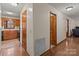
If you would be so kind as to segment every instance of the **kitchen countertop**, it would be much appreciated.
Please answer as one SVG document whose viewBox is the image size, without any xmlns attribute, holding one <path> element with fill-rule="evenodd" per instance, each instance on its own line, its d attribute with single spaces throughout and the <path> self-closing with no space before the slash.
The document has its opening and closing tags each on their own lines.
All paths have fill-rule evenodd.
<svg viewBox="0 0 79 59">
<path fill-rule="evenodd" d="M 9 30 L 21 30 L 19 29 L 2 29 L 2 31 Z"/>
</svg>

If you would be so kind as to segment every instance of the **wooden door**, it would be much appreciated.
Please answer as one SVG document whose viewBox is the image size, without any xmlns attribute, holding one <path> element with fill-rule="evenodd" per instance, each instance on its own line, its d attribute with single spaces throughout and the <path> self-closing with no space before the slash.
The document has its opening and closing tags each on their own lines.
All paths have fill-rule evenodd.
<svg viewBox="0 0 79 59">
<path fill-rule="evenodd" d="M 22 47 L 26 50 L 27 49 L 26 46 L 27 46 L 26 43 L 26 37 L 27 39 L 26 35 L 27 37 L 26 32 L 26 19 L 27 21 L 26 16 L 26 11 L 25 11 L 22 16 Z"/>
<path fill-rule="evenodd" d="M 67 18 L 67 28 L 66 37 L 69 37 L 69 20 Z"/>
<path fill-rule="evenodd" d="M 56 30 L 57 32 L 56 25 L 57 27 L 56 22 L 56 17 L 57 16 L 53 15 L 51 16 L 50 17 L 50 41 L 51 45 L 57 45 L 57 37 Z"/>
</svg>

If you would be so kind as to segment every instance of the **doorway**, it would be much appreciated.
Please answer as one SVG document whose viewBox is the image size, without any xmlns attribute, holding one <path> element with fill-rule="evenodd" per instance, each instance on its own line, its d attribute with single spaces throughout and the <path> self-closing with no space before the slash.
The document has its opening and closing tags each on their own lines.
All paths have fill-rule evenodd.
<svg viewBox="0 0 79 59">
<path fill-rule="evenodd" d="M 57 18 L 56 14 L 55 14 L 51 12 L 50 13 L 50 47 L 58 45 L 57 44 Z"/>
<path fill-rule="evenodd" d="M 1 47 L 2 47 L 0 52 L 1 56 L 2 54 L 5 55 L 3 54 L 8 55 L 25 55 L 28 53 L 24 50 L 26 50 L 26 45 L 27 47 L 26 42 L 26 11 L 23 9 L 25 4 L 26 7 L 26 4 L 14 3 L 18 6 L 14 7 L 11 3 L 4 4 L 6 3 L 2 3 L 1 6 L 2 7 L 1 12 L 1 16 L 0 21 L 1 19 L 1 25 L 0 23 L 1 27 L 1 33 L 0 31 L 1 37 Z M 4 52 L 5 48 L 7 48 L 6 51 L 5 50 Z M 11 51 L 8 51 L 9 50 Z"/>
<path fill-rule="evenodd" d="M 66 20 L 67 26 L 66 38 L 67 37 L 69 37 L 69 19 Z"/>
<path fill-rule="evenodd" d="M 15 41 L 15 39 L 18 41 L 20 41 L 20 18 L 19 13 L 20 15 L 20 10 L 18 10 L 22 8 L 18 5 L 23 5 L 22 4 L 18 4 L 16 3 L 17 6 L 15 7 L 10 3 L 2 3 L 1 6 L 1 25 L 0 23 L 1 27 L 1 42 L 2 42 L 6 41 L 4 42 L 8 41 L 12 41 L 10 40 Z M 7 46 L 9 45 L 13 45 L 8 43 L 7 42 Z M 18 9 L 17 7 L 18 6 Z M 12 8 L 9 8 L 10 7 Z"/>
<path fill-rule="evenodd" d="M 26 40 L 27 37 L 26 30 L 27 32 L 26 27 L 27 29 L 26 25 L 27 27 L 26 23 L 26 19 L 27 13 L 26 15 L 26 10 L 24 10 L 22 14 L 22 46 L 26 51 L 27 47 L 26 43 L 27 45 Z"/>
</svg>

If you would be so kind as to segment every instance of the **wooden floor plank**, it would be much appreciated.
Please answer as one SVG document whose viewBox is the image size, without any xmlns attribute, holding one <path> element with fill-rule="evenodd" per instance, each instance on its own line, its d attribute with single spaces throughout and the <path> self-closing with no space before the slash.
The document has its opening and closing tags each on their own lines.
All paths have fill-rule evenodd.
<svg viewBox="0 0 79 59">
<path fill-rule="evenodd" d="M 0 56 L 28 56 L 27 52 L 24 50 L 20 44 L 18 39 L 15 39 L 11 40 L 3 41 L 2 44 L 0 51 Z"/>
<path fill-rule="evenodd" d="M 73 38 L 68 38 L 61 43 L 57 45 L 57 46 L 52 48 L 43 54 L 41 55 L 44 56 L 79 56 L 79 38 L 77 38 L 71 37 Z"/>
</svg>

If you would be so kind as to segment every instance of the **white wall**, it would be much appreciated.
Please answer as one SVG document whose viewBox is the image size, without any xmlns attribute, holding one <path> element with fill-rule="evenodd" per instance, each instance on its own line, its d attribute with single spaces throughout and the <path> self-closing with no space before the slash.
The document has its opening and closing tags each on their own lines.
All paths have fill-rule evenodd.
<svg viewBox="0 0 79 59">
<path fill-rule="evenodd" d="M 34 46 L 33 33 L 33 4 L 29 3 L 31 4 L 29 4 L 26 6 L 27 12 L 27 50 L 30 55 L 34 55 Z M 28 7 L 28 8 L 27 9 L 27 7 Z"/>
<path fill-rule="evenodd" d="M 70 22 L 70 30 L 74 29 L 76 26 L 79 26 L 79 20 L 77 19 L 71 19 Z"/>
<path fill-rule="evenodd" d="M 33 11 L 32 10 L 33 8 L 31 3 L 27 4 L 26 3 L 22 10 L 20 16 L 22 16 L 23 9 L 24 11 L 26 8 L 27 12 L 27 18 L 26 16 L 27 20 L 26 18 L 27 22 L 27 40 L 26 38 L 27 44 L 27 51 L 29 54 L 30 55 L 34 55 L 34 51 L 33 38 Z M 22 17 L 20 17 L 21 21 L 21 32 L 22 32 L 22 23 Z M 22 37 L 21 37 L 22 35 L 22 33 L 21 34 L 20 38 L 21 38 L 21 40 L 20 40 L 22 44 Z"/>
<path fill-rule="evenodd" d="M 49 43 L 49 39 L 50 37 L 49 36 L 50 36 L 50 33 L 49 33 L 50 29 L 49 29 L 49 25 L 51 24 L 49 23 L 50 21 L 49 21 L 49 11 L 48 11 L 49 9 L 47 4 L 33 4 L 33 31 L 34 33 L 33 34 L 34 35 L 34 49 L 35 51 L 34 52 L 35 52 L 35 55 L 39 55 L 49 49 L 49 45 L 50 43 Z M 42 43 L 43 40 L 43 43 Z M 38 45 L 36 46 L 36 45 Z M 40 40 L 41 40 L 41 41 Z M 38 42 L 38 43 L 37 42 Z M 39 43 L 40 42 L 40 43 Z"/>
<path fill-rule="evenodd" d="M 51 12 L 56 14 L 57 16 L 57 43 L 58 43 L 65 39 L 66 37 L 66 19 L 70 17 L 68 17 L 66 16 L 51 6 L 47 4 L 41 4 L 43 3 L 39 4 L 41 3 L 37 4 L 33 4 L 33 30 L 34 34 L 33 32 L 34 38 L 34 49 L 35 55 L 39 55 L 43 53 L 44 52 L 49 49 L 50 45 L 50 13 L 48 12 L 52 11 Z M 38 46 L 40 47 L 37 47 Z"/>
<path fill-rule="evenodd" d="M 71 35 L 72 28 L 73 29 L 74 29 L 76 25 L 75 23 L 76 23 L 74 19 L 69 18 L 69 28 L 70 26 L 69 31 L 69 35 Z"/>
<path fill-rule="evenodd" d="M 77 19 L 73 20 L 75 21 L 75 26 L 79 26 L 79 20 Z"/>
</svg>

